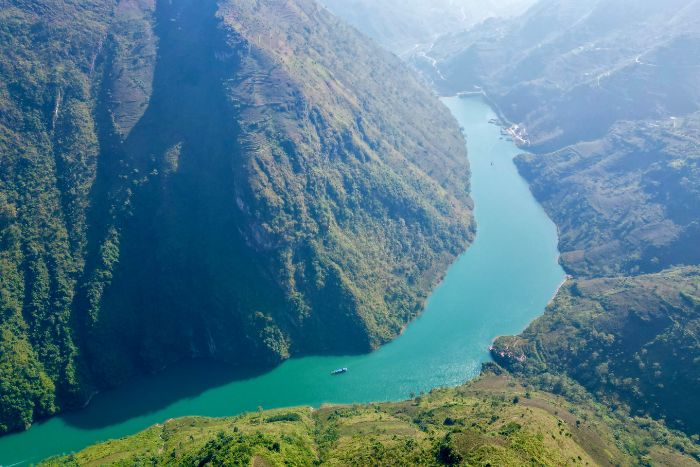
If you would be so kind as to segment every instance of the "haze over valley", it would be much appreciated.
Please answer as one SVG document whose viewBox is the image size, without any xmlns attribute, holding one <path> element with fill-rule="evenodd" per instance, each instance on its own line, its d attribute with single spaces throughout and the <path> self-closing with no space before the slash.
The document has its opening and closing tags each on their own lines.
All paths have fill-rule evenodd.
<svg viewBox="0 0 700 467">
<path fill-rule="evenodd" d="M 384 0 L 380 1 L 366 0 L 323 0 L 322 2 L 330 10 L 388 49 L 402 57 L 428 49 L 435 40 L 449 32 L 457 33 L 468 29 L 490 18 L 505 17 L 514 17 L 523 12 L 535 2 L 531 0 L 436 0 L 432 1 L 418 0 Z"/>
</svg>

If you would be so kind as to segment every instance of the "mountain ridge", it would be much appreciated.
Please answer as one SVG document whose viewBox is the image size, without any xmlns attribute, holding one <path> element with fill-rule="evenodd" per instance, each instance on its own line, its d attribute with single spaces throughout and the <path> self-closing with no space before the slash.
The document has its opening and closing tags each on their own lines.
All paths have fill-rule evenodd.
<svg viewBox="0 0 700 467">
<path fill-rule="evenodd" d="M 418 54 L 411 61 L 427 74 L 440 90 L 450 93 L 483 89 L 511 122 L 518 124 L 527 130 L 530 143 L 526 149 L 537 153 L 550 152 L 571 144 L 603 137 L 615 122 L 622 120 L 656 120 L 693 113 L 700 105 L 694 84 L 698 79 L 698 30 L 700 6 L 692 0 L 676 0 L 672 3 L 615 1 L 576 2 L 567 0 L 542 0 L 517 18 L 493 19 L 468 31 L 442 36 L 429 52 L 441 75 L 437 76 L 432 64 Z"/>
</svg>

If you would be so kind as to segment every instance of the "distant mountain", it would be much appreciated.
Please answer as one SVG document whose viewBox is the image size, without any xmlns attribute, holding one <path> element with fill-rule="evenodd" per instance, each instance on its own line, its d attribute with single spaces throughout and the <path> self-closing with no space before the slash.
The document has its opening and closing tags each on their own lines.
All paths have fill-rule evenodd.
<svg viewBox="0 0 700 467">
<path fill-rule="evenodd" d="M 409 55 L 411 52 L 429 50 L 431 44 L 441 35 L 451 32 L 461 32 L 489 18 L 515 16 L 523 12 L 534 0 L 360 0 L 321 0 L 331 11 L 342 18 L 379 43 L 400 56 Z"/>
<path fill-rule="evenodd" d="M 700 131 L 700 2 L 693 0 L 674 0 L 670 2 L 615 0 L 581 2 L 569 0 L 541 0 L 520 17 L 490 21 L 467 32 L 444 37 L 434 46 L 430 67 L 416 57 L 416 63 L 433 76 L 436 84 L 446 90 L 483 90 L 509 123 L 517 124 L 523 148 L 533 153 L 516 159 L 520 171 L 531 184 L 533 192 L 559 226 L 563 265 L 574 275 L 588 277 L 656 272 L 671 266 L 700 264 L 700 173 L 698 167 Z"/>
<path fill-rule="evenodd" d="M 28 427 L 34 419 L 86 403 L 92 391 L 123 382 L 136 373 L 154 371 L 191 356 L 204 355 L 239 365 L 270 366 L 294 354 L 367 352 L 394 337 L 421 311 L 425 298 L 451 261 L 467 247 L 473 232 L 466 153 L 460 131 L 449 113 L 398 59 L 369 42 L 311 0 L 109 0 L 0 0 L 0 271 L 0 432 Z"/>
<path fill-rule="evenodd" d="M 493 20 L 464 33 L 450 35 L 440 39 L 429 54 L 429 59 L 417 55 L 414 60 L 421 68 L 432 74 L 435 83 L 447 92 L 472 90 L 476 87 L 483 88 L 511 122 L 523 125 L 527 131 L 531 149 L 538 152 L 552 151 L 573 143 L 602 137 L 617 120 L 660 119 L 684 115 L 700 110 L 700 5 L 696 0 L 672 0 L 668 1 L 596 0 L 583 2 L 572 0 L 541 0 L 518 18 Z M 431 69 L 435 59 L 439 76 Z"/>
</svg>

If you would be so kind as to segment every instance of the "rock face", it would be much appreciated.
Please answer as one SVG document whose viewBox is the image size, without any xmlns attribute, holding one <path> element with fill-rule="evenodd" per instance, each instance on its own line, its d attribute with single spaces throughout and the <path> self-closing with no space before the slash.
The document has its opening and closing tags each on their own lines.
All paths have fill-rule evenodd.
<svg viewBox="0 0 700 467">
<path fill-rule="evenodd" d="M 375 47 L 311 0 L 58 1 L 3 1 L 0 9 L 0 93 L 0 432 L 27 426 L 32 420 L 84 402 L 91 390 L 120 383 L 139 371 L 154 371 L 192 355 L 206 355 L 236 364 L 274 364 L 293 354 L 365 352 L 396 336 L 420 311 L 427 294 L 450 262 L 467 246 L 473 234 L 466 154 L 460 132 L 448 112 L 395 57 Z"/>
</svg>

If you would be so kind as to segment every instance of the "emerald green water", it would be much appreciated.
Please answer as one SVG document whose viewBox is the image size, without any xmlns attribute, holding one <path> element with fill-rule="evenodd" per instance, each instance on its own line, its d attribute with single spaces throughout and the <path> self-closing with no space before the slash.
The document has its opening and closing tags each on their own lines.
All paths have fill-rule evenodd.
<svg viewBox="0 0 700 467">
<path fill-rule="evenodd" d="M 52 455 L 75 451 L 95 442 L 128 435 L 170 418 L 188 415 L 228 416 L 262 407 L 267 409 L 284 406 L 399 400 L 436 387 L 457 385 L 477 375 L 482 363 L 489 360 L 488 347 L 495 336 L 517 333 L 540 314 L 565 276 L 558 264 L 556 228 L 534 199 L 512 163 L 512 158 L 520 151 L 512 142 L 501 139 L 499 128 L 487 122 L 496 115 L 481 99 L 445 98 L 444 102 L 467 132 L 478 233 L 475 243 L 450 269 L 443 282 L 432 294 L 423 315 L 408 327 L 401 337 L 372 354 L 349 357 L 311 357 L 291 360 L 264 374 L 242 373 L 208 362 L 192 362 L 158 375 L 131 382 L 123 388 L 97 395 L 87 409 L 36 424 L 29 431 L 0 438 L 0 465 L 37 461 Z M 338 367 L 349 367 L 349 373 L 333 377 L 328 372 Z"/>
</svg>

